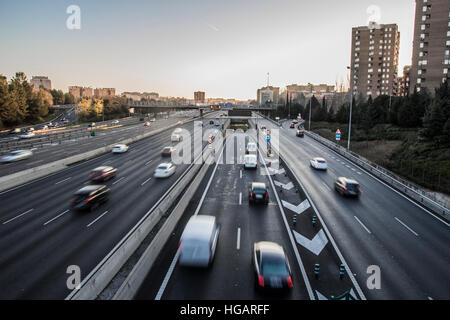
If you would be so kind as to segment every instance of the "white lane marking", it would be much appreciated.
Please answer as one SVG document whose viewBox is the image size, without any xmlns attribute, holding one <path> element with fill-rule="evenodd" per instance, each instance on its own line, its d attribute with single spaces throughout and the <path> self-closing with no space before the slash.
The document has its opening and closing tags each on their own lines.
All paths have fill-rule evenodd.
<svg viewBox="0 0 450 320">
<path fill-rule="evenodd" d="M 354 217 L 365 230 L 370 234 L 371 234 L 371 231 L 358 219 L 355 215 Z"/>
<path fill-rule="evenodd" d="M 6 224 L 26 214 L 34 210 L 34 208 L 33 208 L 31 209 L 30 209 L 23 213 L 19 215 L 4 222 L 2 223 L 5 224 Z"/>
<path fill-rule="evenodd" d="M 411 232 L 416 236 L 418 236 L 418 234 L 404 223 L 399 219 L 396 217 L 394 218 L 400 223 Z"/>
<path fill-rule="evenodd" d="M 65 210 L 65 211 L 55 217 L 48 221 L 43 224 L 44 226 L 50 223 L 63 215 L 68 212 L 69 212 L 69 210 Z"/>
<path fill-rule="evenodd" d="M 149 178 L 142 183 L 141 186 L 145 185 L 146 183 L 152 179 L 151 177 Z"/>
<path fill-rule="evenodd" d="M 358 171 L 357 173 L 358 175 L 362 175 L 362 173 Z"/>
<path fill-rule="evenodd" d="M 237 233 L 237 250 L 240 250 L 240 240 L 241 230 L 242 229 L 238 228 Z"/>
<path fill-rule="evenodd" d="M 147 162 L 146 161 L 145 166 L 146 166 L 152 162 L 152 160 L 151 160 Z"/>
<path fill-rule="evenodd" d="M 294 186 L 292 182 L 290 182 L 286 184 L 284 184 L 275 180 L 274 179 L 274 184 L 279 187 L 283 187 L 282 188 L 289 191 L 290 190 L 293 188 L 294 188 Z"/>
<path fill-rule="evenodd" d="M 296 214 L 300 214 L 309 208 L 310 208 L 310 204 L 307 198 L 303 202 L 296 206 L 288 202 L 283 200 L 281 201 L 283 206 L 292 211 L 296 213 Z"/>
<path fill-rule="evenodd" d="M 239 195 L 239 205 L 242 205 L 242 192 L 240 192 Z"/>
<path fill-rule="evenodd" d="M 126 177 L 121 177 L 121 178 L 117 180 L 112 184 L 115 185 L 116 184 L 125 178 Z"/>
<path fill-rule="evenodd" d="M 433 300 L 433 298 L 432 297 L 428 297 L 428 300 Z"/>
<path fill-rule="evenodd" d="M 356 171 L 356 169 L 355 168 L 351 168 L 352 171 Z"/>
<path fill-rule="evenodd" d="M 304 247 L 317 256 L 318 256 L 323 249 L 327 244 L 328 240 L 322 228 L 311 240 L 300 234 L 293 229 L 292 230 L 293 232 L 297 243 Z"/>
<path fill-rule="evenodd" d="M 67 178 L 56 183 L 54 184 L 57 185 L 66 181 L 70 180 L 72 177 L 68 177 L 70 178 Z"/>
<path fill-rule="evenodd" d="M 240 170 L 240 177 L 242 180 L 242 170 Z"/>
<path fill-rule="evenodd" d="M 328 191 L 332 191 L 331 190 L 326 183 L 322 182 L 322 183 L 326 188 Z"/>
<path fill-rule="evenodd" d="M 40 160 L 32 162 L 25 164 L 27 165 L 31 165 L 39 163 L 45 161 L 43 160 Z"/>
<path fill-rule="evenodd" d="M 86 226 L 89 227 L 97 221 L 107 213 L 109 212 L 107 211 L 106 211 L 90 223 Z"/>
</svg>

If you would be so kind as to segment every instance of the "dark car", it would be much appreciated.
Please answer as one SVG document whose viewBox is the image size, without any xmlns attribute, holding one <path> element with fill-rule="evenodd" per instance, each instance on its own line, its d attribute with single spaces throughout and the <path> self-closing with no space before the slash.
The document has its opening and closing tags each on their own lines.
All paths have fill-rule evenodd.
<svg viewBox="0 0 450 320">
<path fill-rule="evenodd" d="M 296 136 L 299 137 L 304 137 L 304 130 L 297 130 Z"/>
<path fill-rule="evenodd" d="M 167 157 L 171 156 L 172 153 L 175 149 L 172 147 L 166 147 L 162 149 L 161 154 L 163 157 Z"/>
<path fill-rule="evenodd" d="M 269 197 L 268 190 L 265 184 L 266 183 L 254 182 L 250 185 L 249 190 L 249 203 L 263 202 L 266 206 L 269 202 Z"/>
<path fill-rule="evenodd" d="M 278 244 L 273 242 L 262 241 L 260 242 L 254 243 L 253 250 L 253 262 L 255 273 L 255 287 L 259 289 L 289 289 L 293 288 L 293 283 L 291 269 L 283 247 Z"/>
<path fill-rule="evenodd" d="M 345 196 L 350 196 L 359 197 L 359 196 L 361 192 L 359 183 L 355 180 L 343 177 L 340 177 L 336 180 L 335 185 L 335 190 L 341 194 Z"/>
<path fill-rule="evenodd" d="M 93 181 L 105 181 L 114 178 L 116 175 L 117 169 L 113 167 L 109 166 L 100 166 L 102 167 L 98 167 L 91 171 L 91 174 L 89 175 L 89 179 Z"/>
<path fill-rule="evenodd" d="M 295 128 L 295 124 L 293 122 L 290 124 L 290 128 Z"/>
<path fill-rule="evenodd" d="M 105 185 L 90 185 L 84 187 L 77 191 L 71 201 L 72 209 L 77 210 L 88 210 L 92 211 L 105 202 L 109 199 L 109 195 L 110 191 Z"/>
<path fill-rule="evenodd" d="M 209 124 L 212 125 L 214 125 L 214 121 L 212 120 L 210 120 Z"/>
</svg>

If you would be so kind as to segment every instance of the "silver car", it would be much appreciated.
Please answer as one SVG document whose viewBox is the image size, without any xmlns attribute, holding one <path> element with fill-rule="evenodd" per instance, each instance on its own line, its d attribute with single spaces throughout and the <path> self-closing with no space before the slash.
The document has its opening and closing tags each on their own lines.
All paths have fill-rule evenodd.
<svg viewBox="0 0 450 320">
<path fill-rule="evenodd" d="M 18 161 L 23 160 L 29 158 L 33 155 L 33 152 L 30 150 L 16 150 L 18 151 L 13 151 L 11 152 L 7 155 L 2 157 L 0 160 L 2 163 L 6 163 Z"/>
</svg>

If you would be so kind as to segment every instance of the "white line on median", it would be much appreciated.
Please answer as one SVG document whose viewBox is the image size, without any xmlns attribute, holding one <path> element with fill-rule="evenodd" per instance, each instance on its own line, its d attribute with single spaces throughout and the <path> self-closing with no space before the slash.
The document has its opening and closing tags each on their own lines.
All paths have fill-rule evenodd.
<svg viewBox="0 0 450 320">
<path fill-rule="evenodd" d="M 152 160 L 151 160 L 147 162 L 146 161 L 145 166 L 146 166 L 152 162 Z"/>
<path fill-rule="evenodd" d="M 126 177 L 121 177 L 121 178 L 117 180 L 112 184 L 115 185 L 116 184 L 125 178 Z"/>
<path fill-rule="evenodd" d="M 358 219 L 355 215 L 354 217 L 366 231 L 370 234 L 371 234 L 371 231 Z"/>
<path fill-rule="evenodd" d="M 322 182 L 322 184 L 329 190 L 327 191 L 331 191 L 331 190 L 326 183 Z"/>
<path fill-rule="evenodd" d="M 242 205 L 242 192 L 240 192 L 239 195 L 239 205 Z"/>
<path fill-rule="evenodd" d="M 149 178 L 142 183 L 141 186 L 145 185 L 147 182 L 151 180 L 151 177 Z"/>
<path fill-rule="evenodd" d="M 65 210 L 65 211 L 55 217 L 48 221 L 43 224 L 44 226 L 50 223 L 63 215 L 68 212 L 69 212 L 69 210 Z"/>
<path fill-rule="evenodd" d="M 238 228 L 237 233 L 237 250 L 240 250 L 240 240 L 241 230 L 242 229 Z"/>
<path fill-rule="evenodd" d="M 6 224 L 26 214 L 34 210 L 33 208 L 31 209 L 30 209 L 27 211 L 9 220 L 4 222 L 3 224 Z"/>
<path fill-rule="evenodd" d="M 57 185 L 66 181 L 70 180 L 72 178 L 70 177 L 68 178 L 67 178 L 56 183 L 54 184 Z"/>
<path fill-rule="evenodd" d="M 242 170 L 240 170 L 240 177 L 242 180 Z"/>
<path fill-rule="evenodd" d="M 107 211 L 106 211 L 90 223 L 86 226 L 89 227 L 97 221 L 107 213 L 109 212 Z"/>
<path fill-rule="evenodd" d="M 418 234 L 410 228 L 404 223 L 399 219 L 396 217 L 394 218 L 400 223 L 411 232 L 416 236 L 418 236 Z"/>
</svg>

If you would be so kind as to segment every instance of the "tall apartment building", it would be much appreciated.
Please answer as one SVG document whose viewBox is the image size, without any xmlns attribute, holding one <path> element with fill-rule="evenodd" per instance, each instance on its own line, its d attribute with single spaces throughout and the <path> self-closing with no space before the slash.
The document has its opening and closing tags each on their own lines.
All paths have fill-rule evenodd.
<svg viewBox="0 0 450 320">
<path fill-rule="evenodd" d="M 412 92 L 416 86 L 417 90 L 427 88 L 431 94 L 434 94 L 434 89 L 440 86 L 440 84 L 449 78 L 450 58 L 450 0 L 416 0 L 415 22 L 414 33 L 410 91 Z"/>
<path fill-rule="evenodd" d="M 278 104 L 279 100 L 280 87 L 267 86 L 257 90 L 257 103 L 261 105 L 261 104 L 270 103 Z"/>
<path fill-rule="evenodd" d="M 196 103 L 205 103 L 205 92 L 197 91 L 198 92 L 194 92 L 194 99 Z"/>
<path fill-rule="evenodd" d="M 397 79 L 399 56 L 400 33 L 396 24 L 382 24 L 378 27 L 372 28 L 365 26 L 356 27 L 352 28 L 351 70 L 350 81 L 354 94 L 358 93 L 364 98 L 371 96 L 374 98 L 379 95 L 398 95 L 398 89 Z"/>
<path fill-rule="evenodd" d="M 92 98 L 93 96 L 93 92 L 92 88 L 83 87 L 79 86 L 69 86 L 69 91 L 74 97 L 76 102 L 82 99 L 83 98 Z"/>
<path fill-rule="evenodd" d="M 411 66 L 404 66 L 403 71 L 403 76 L 401 77 L 399 77 L 399 96 L 407 96 L 410 91 L 411 77 L 410 79 Z"/>
<path fill-rule="evenodd" d="M 51 81 L 48 77 L 42 76 L 32 76 L 32 78 L 30 81 L 31 85 L 35 88 L 33 89 L 39 90 L 40 86 L 42 86 L 46 89 L 51 90 L 52 88 Z"/>
<path fill-rule="evenodd" d="M 100 99 L 115 96 L 115 88 L 98 88 L 94 89 L 94 97 Z"/>
</svg>

